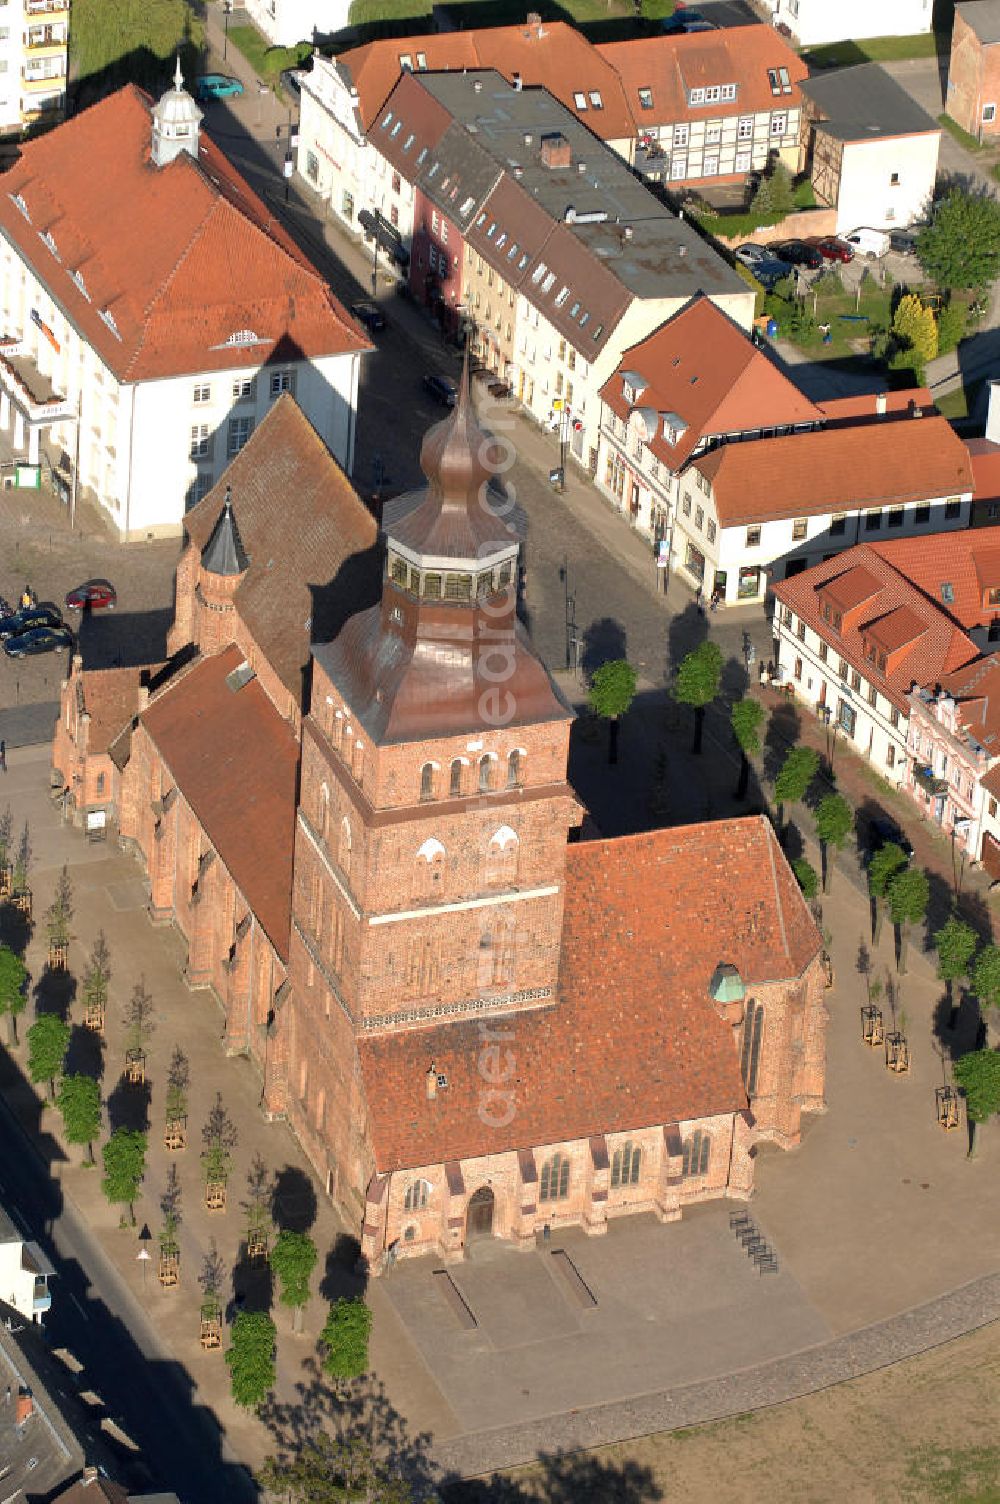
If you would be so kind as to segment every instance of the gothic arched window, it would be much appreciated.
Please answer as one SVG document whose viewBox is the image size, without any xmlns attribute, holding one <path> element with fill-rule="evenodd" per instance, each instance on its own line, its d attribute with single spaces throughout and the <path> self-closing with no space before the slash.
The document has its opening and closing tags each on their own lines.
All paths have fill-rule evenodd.
<svg viewBox="0 0 1000 1504">
<path fill-rule="evenodd" d="M 552 1201 L 566 1198 L 568 1194 L 570 1163 L 567 1156 L 556 1153 L 542 1166 L 539 1185 L 539 1201 Z"/>
<path fill-rule="evenodd" d="M 628 1141 L 623 1146 L 613 1152 L 611 1170 L 611 1184 L 612 1188 L 638 1183 L 640 1177 L 641 1149 Z"/>
</svg>

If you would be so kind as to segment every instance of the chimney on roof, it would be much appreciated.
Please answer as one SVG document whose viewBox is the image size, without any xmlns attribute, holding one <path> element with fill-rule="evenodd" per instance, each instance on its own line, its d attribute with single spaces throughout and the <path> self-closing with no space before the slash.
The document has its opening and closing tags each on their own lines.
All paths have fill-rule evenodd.
<svg viewBox="0 0 1000 1504">
<path fill-rule="evenodd" d="M 623 229 L 623 233 L 625 241 L 632 241 L 634 233 L 632 225 L 625 225 Z M 684 248 L 682 246 L 681 250 L 683 254 Z"/>
<path fill-rule="evenodd" d="M 99 1471 L 97 1467 L 89 1465 L 84 1468 L 80 1481 L 83 1487 L 88 1487 L 99 1480 Z"/>
<path fill-rule="evenodd" d="M 15 1412 L 15 1424 L 19 1427 L 25 1424 L 33 1413 L 33 1398 L 29 1389 L 21 1388 L 17 1394 Z"/>
<path fill-rule="evenodd" d="M 478 94 L 482 92 L 482 80 L 477 78 L 473 83 L 474 91 Z"/>
<path fill-rule="evenodd" d="M 989 390 L 987 416 L 985 436 L 991 442 L 1000 443 L 1000 382 L 995 379 L 991 379 L 988 384 Z"/>
<path fill-rule="evenodd" d="M 569 141 L 559 132 L 545 134 L 541 139 L 540 148 L 542 164 L 551 169 L 568 168 L 571 164 L 571 149 Z"/>
<path fill-rule="evenodd" d="M 537 38 L 542 38 L 545 34 L 542 22 L 541 14 L 537 12 L 528 12 L 526 19 L 527 25 L 529 29 L 533 29 Z"/>
<path fill-rule="evenodd" d="M 425 1077 L 427 1100 L 435 1100 L 437 1093 L 437 1073 L 436 1068 L 433 1063 L 428 1070 Z"/>
<path fill-rule="evenodd" d="M 523 86 L 521 73 L 515 71 L 512 76 L 512 83 L 513 87 L 516 92 L 521 92 Z"/>
<path fill-rule="evenodd" d="M 883 392 L 876 393 L 875 408 L 876 415 L 881 416 L 885 416 L 887 409 L 887 395 Z"/>
</svg>

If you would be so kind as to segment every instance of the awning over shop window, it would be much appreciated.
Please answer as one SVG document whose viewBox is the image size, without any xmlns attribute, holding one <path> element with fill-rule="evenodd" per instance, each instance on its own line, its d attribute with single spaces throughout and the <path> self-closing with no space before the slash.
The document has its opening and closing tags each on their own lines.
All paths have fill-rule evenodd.
<svg viewBox="0 0 1000 1504">
<path fill-rule="evenodd" d="M 927 765 L 914 762 L 914 780 L 918 787 L 925 793 L 932 796 L 937 796 L 947 794 L 949 790 L 949 785 L 946 780 L 934 776 L 933 768 Z"/>
</svg>

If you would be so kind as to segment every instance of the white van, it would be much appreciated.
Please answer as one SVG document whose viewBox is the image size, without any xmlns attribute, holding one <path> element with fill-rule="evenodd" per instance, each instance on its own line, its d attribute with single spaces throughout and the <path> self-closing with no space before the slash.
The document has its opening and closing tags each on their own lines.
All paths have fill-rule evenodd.
<svg viewBox="0 0 1000 1504">
<path fill-rule="evenodd" d="M 886 254 L 890 247 L 890 237 L 889 232 L 868 227 L 861 227 L 842 237 L 857 255 L 862 255 L 870 259 L 876 259 Z"/>
</svg>

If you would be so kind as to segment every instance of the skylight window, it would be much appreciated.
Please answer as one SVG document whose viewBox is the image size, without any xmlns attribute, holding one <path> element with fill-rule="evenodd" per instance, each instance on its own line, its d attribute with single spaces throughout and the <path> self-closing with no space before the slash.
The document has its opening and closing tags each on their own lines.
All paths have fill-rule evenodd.
<svg viewBox="0 0 1000 1504">
<path fill-rule="evenodd" d="M 767 71 L 768 81 L 772 95 L 779 95 L 782 91 L 781 82 L 776 69 L 770 69 Z"/>
<path fill-rule="evenodd" d="M 564 285 L 554 300 L 556 308 L 561 308 L 565 303 L 569 296 L 569 287 Z"/>
<path fill-rule="evenodd" d="M 387 111 L 386 115 L 385 115 L 381 124 L 381 129 L 387 129 L 393 119 L 393 111 Z"/>
<path fill-rule="evenodd" d="M 99 314 L 100 318 L 115 336 L 121 341 L 121 335 L 113 314 L 109 309 L 102 309 Z"/>
<path fill-rule="evenodd" d="M 397 120 L 393 126 L 390 133 L 391 138 L 395 138 L 399 133 L 402 127 L 402 120 Z"/>
<path fill-rule="evenodd" d="M 406 139 L 402 148 L 404 153 L 410 150 L 414 141 L 415 137 L 414 133 L 410 133 Z"/>
<path fill-rule="evenodd" d="M 783 93 L 791 93 L 791 85 L 788 71 L 786 67 L 780 67 L 778 71 Z"/>
<path fill-rule="evenodd" d="M 582 328 L 589 322 L 590 316 L 589 311 L 584 311 L 579 318 L 580 327 Z"/>
<path fill-rule="evenodd" d="M 8 195 L 13 203 L 19 210 L 26 220 L 30 223 L 30 216 L 26 202 L 21 193 Z"/>
<path fill-rule="evenodd" d="M 487 215 L 484 210 L 478 216 L 476 220 L 476 228 L 480 228 L 486 223 Z"/>
<path fill-rule="evenodd" d="M 530 259 L 529 254 L 525 252 L 521 256 L 518 265 L 519 270 L 523 271 L 527 265 Z"/>
<path fill-rule="evenodd" d="M 638 94 L 640 106 L 643 110 L 652 110 L 653 106 L 653 93 L 651 87 L 643 87 L 638 89 Z"/>
<path fill-rule="evenodd" d="M 470 196 L 465 199 L 461 205 L 460 214 L 464 217 L 470 213 L 474 206 L 475 200 L 473 196 Z"/>
<path fill-rule="evenodd" d="M 580 303 L 578 299 L 571 305 L 570 312 L 570 317 L 576 320 L 580 307 Z"/>
<path fill-rule="evenodd" d="M 942 582 L 941 587 L 941 598 L 943 603 L 951 605 L 954 601 L 954 588 L 952 582 Z"/>
<path fill-rule="evenodd" d="M 407 71 L 412 71 L 412 58 L 410 54 L 401 54 L 399 57 L 400 68 Z"/>
<path fill-rule="evenodd" d="M 417 51 L 416 56 L 416 62 L 418 70 L 426 70 L 427 64 L 426 53 Z"/>
<path fill-rule="evenodd" d="M 496 246 L 499 251 L 506 243 L 507 239 L 507 232 L 501 232 L 496 241 Z"/>
<path fill-rule="evenodd" d="M 90 302 L 90 296 L 86 287 L 82 272 L 78 269 L 71 273 L 71 277 L 74 283 L 85 298 Z"/>
<path fill-rule="evenodd" d="M 587 111 L 587 99 L 585 93 L 581 91 L 575 91 L 573 97 L 575 106 L 579 111 Z"/>
<path fill-rule="evenodd" d="M 416 160 L 416 166 L 422 166 L 428 155 L 428 148 L 424 147 L 420 151 Z"/>
<path fill-rule="evenodd" d="M 534 285 L 538 285 L 546 274 L 547 268 L 545 263 L 540 261 L 532 273 L 531 280 Z"/>
<path fill-rule="evenodd" d="M 589 100 L 592 107 L 598 110 L 603 109 L 603 101 L 600 92 L 596 90 L 589 91 Z"/>
<path fill-rule="evenodd" d="M 436 176 L 440 169 L 440 162 L 434 161 L 428 170 L 427 177 L 428 181 L 430 181 Z"/>
<path fill-rule="evenodd" d="M 56 260 L 60 259 L 56 243 L 51 231 L 47 230 L 44 232 L 39 232 L 39 237 Z"/>
<path fill-rule="evenodd" d="M 541 287 L 542 294 L 546 294 L 550 291 L 556 280 L 555 273 L 549 272 L 545 277 Z"/>
<path fill-rule="evenodd" d="M 600 341 L 604 331 L 604 327 L 603 324 L 598 324 L 592 332 L 592 338 L 595 343 Z"/>
<path fill-rule="evenodd" d="M 492 240 L 497 230 L 497 225 L 495 221 L 491 221 L 487 231 L 487 238 Z"/>
</svg>

